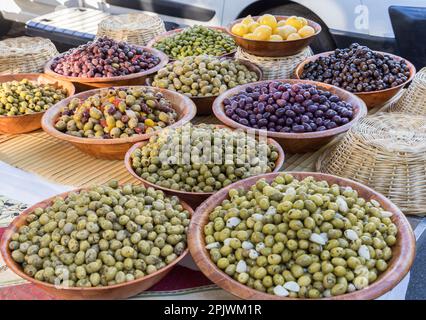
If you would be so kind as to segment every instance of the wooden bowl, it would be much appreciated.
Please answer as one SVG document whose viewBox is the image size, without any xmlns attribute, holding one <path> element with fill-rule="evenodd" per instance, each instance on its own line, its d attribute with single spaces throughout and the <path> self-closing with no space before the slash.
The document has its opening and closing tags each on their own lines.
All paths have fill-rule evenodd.
<svg viewBox="0 0 426 320">
<path fill-rule="evenodd" d="M 398 227 L 397 241 L 393 248 L 393 256 L 389 263 L 387 270 L 379 276 L 377 280 L 364 289 L 343 295 L 327 298 L 331 300 L 359 300 L 374 299 L 386 293 L 398 284 L 408 272 L 413 262 L 415 254 L 415 238 L 410 225 L 403 213 L 387 198 L 362 184 L 346 179 L 335 176 L 320 173 L 304 172 L 288 172 L 299 180 L 312 175 L 316 180 L 324 180 L 331 184 L 335 183 L 341 186 L 349 186 L 358 191 L 359 195 L 367 200 L 376 199 L 384 209 L 393 213 L 392 220 Z M 227 186 L 216 193 L 199 206 L 196 210 L 189 229 L 189 248 L 194 261 L 203 273 L 213 282 L 223 289 L 240 298 L 245 299 L 274 300 L 298 300 L 298 298 L 279 297 L 258 291 L 242 284 L 226 274 L 215 265 L 205 247 L 205 242 L 203 234 L 203 228 L 208 221 L 209 215 L 215 207 L 219 205 L 223 200 L 228 198 L 228 193 L 231 188 L 242 188 L 247 189 L 256 183 L 261 178 L 265 178 L 269 183 L 280 173 L 271 173 L 260 176 L 248 178 Z"/>
<path fill-rule="evenodd" d="M 234 39 L 237 44 L 248 53 L 258 56 L 265 57 L 282 57 L 295 55 L 303 51 L 315 38 L 322 30 L 321 26 L 317 23 L 311 20 L 307 20 L 309 25 L 315 29 L 315 34 L 309 37 L 296 40 L 270 41 L 246 39 L 231 32 L 232 27 L 237 23 L 241 22 L 244 19 L 242 18 L 231 23 L 227 26 L 226 30 Z M 290 17 L 278 15 L 276 17 L 277 21 L 285 20 Z M 253 16 L 256 21 L 260 16 Z"/>
<path fill-rule="evenodd" d="M 73 82 L 79 92 L 96 88 L 103 88 L 115 86 L 144 85 L 147 77 L 155 73 L 166 65 L 169 60 L 167 55 L 160 51 L 153 48 L 143 47 L 139 47 L 146 51 L 147 51 L 160 58 L 159 64 L 152 68 L 142 72 L 121 76 L 94 78 L 89 78 L 66 76 L 57 73 L 52 70 L 51 66 L 55 59 L 56 59 L 62 55 L 59 55 L 48 61 L 44 68 L 45 73 L 57 79 Z"/>
<path fill-rule="evenodd" d="M 8 246 L 12 235 L 23 225 L 27 225 L 26 217 L 38 207 L 45 208 L 58 196 L 65 197 L 71 192 L 76 192 L 83 189 L 78 189 L 72 191 L 63 193 L 59 195 L 49 198 L 32 206 L 24 211 L 16 218 L 11 223 L 4 232 L 0 242 L 0 252 L 8 268 L 9 268 L 20 277 L 58 299 L 84 300 L 101 299 L 122 299 L 130 297 L 148 289 L 157 283 L 167 275 L 177 263 L 179 263 L 188 253 L 188 248 L 174 261 L 165 267 L 149 275 L 129 282 L 110 286 L 85 288 L 75 287 L 68 288 L 58 287 L 54 285 L 34 279 L 23 272 L 22 267 L 12 259 L 10 250 Z M 189 205 L 181 201 L 182 206 L 193 216 L 193 210 Z"/>
<path fill-rule="evenodd" d="M 202 97 L 194 96 L 190 96 L 191 99 L 195 104 L 197 108 L 197 116 L 207 116 L 212 114 L 212 105 L 215 100 L 219 95 L 215 96 Z M 263 77 L 263 73 L 261 69 L 255 64 L 245 59 L 241 59 L 225 58 L 231 60 L 235 60 L 244 65 L 249 69 L 247 70 L 254 71 L 257 75 L 259 82 Z M 147 85 L 152 86 L 152 79 L 148 77 L 147 81 Z"/>
<path fill-rule="evenodd" d="M 17 134 L 30 132 L 41 128 L 41 119 L 45 111 L 31 114 L 8 116 L 0 115 L 0 134 Z M 65 89 L 68 96 L 72 96 L 75 92 L 75 87 L 70 81 L 59 80 L 40 73 L 29 73 L 27 74 L 6 75 L 0 76 L 0 84 L 2 83 L 16 80 L 17 81 L 27 79 L 34 83 L 41 84 L 48 84 L 56 87 Z"/>
<path fill-rule="evenodd" d="M 410 76 L 408 80 L 402 84 L 395 87 L 371 92 L 352 93 L 363 100 L 369 109 L 384 105 L 387 102 L 397 95 L 403 88 L 407 84 L 412 81 L 416 73 L 416 68 L 412 63 L 407 60 L 395 55 L 383 52 L 377 51 L 375 52 L 380 53 L 389 56 L 398 61 L 405 60 L 408 67 L 410 71 Z M 308 58 L 297 66 L 295 70 L 295 77 L 300 80 L 305 66 L 309 63 L 315 61 L 321 57 L 326 57 L 335 52 L 333 51 L 329 51 L 312 56 Z"/>
<path fill-rule="evenodd" d="M 160 34 L 151 40 L 147 43 L 147 47 L 155 48 L 154 47 L 154 45 L 158 42 L 164 39 L 169 37 L 174 36 L 178 33 L 179 33 L 185 30 L 187 28 L 179 28 L 177 29 L 171 30 Z M 226 28 L 217 26 L 208 26 L 208 28 L 217 30 L 227 34 Z M 219 56 L 220 57 L 232 57 L 236 54 L 236 49 L 230 52 Z M 169 61 L 173 61 L 177 59 L 169 56 Z"/>
<path fill-rule="evenodd" d="M 46 112 L 42 119 L 42 127 L 45 132 L 61 140 L 69 142 L 82 151 L 96 158 L 122 160 L 126 152 L 134 143 L 148 139 L 157 132 L 139 135 L 127 138 L 107 139 L 85 138 L 76 137 L 59 131 L 54 127 L 55 122 L 63 108 L 68 105 L 73 98 L 86 99 L 91 96 L 100 92 L 101 89 L 94 89 L 89 91 L 83 92 L 68 98 L 55 105 Z M 178 121 L 167 128 L 179 127 L 189 122 L 196 115 L 196 108 L 193 102 L 187 97 L 179 93 L 164 89 L 154 88 L 159 91 L 171 102 L 172 106 L 176 111 L 178 115 Z M 128 89 L 128 85 L 115 88 Z"/>
<path fill-rule="evenodd" d="M 162 187 L 158 185 L 152 183 L 142 178 L 133 170 L 131 162 L 131 154 L 137 149 L 147 144 L 149 141 L 143 141 L 136 144 L 131 147 L 126 154 L 125 159 L 125 165 L 128 172 L 143 183 L 144 185 L 152 187 L 156 189 L 160 189 L 169 194 L 175 195 L 186 202 L 194 208 L 195 208 L 212 195 L 218 191 L 210 192 L 189 192 L 171 189 Z M 279 156 L 275 163 L 276 164 L 275 168 L 272 172 L 278 172 L 282 167 L 285 159 L 285 155 L 283 150 L 279 144 L 275 140 L 268 138 L 268 145 L 272 145 L 276 147 L 278 151 Z M 216 125 L 217 128 L 227 128 L 226 126 L 220 125 Z"/>
<path fill-rule="evenodd" d="M 367 113 L 367 109 L 364 102 L 354 95 L 340 88 L 322 83 L 305 80 L 284 79 L 282 80 L 275 80 L 291 84 L 302 83 L 314 85 L 320 89 L 328 91 L 336 95 L 346 102 L 351 103 L 354 108 L 354 117 L 350 122 L 342 126 L 327 130 L 318 132 L 297 133 L 267 132 L 268 137 L 271 137 L 281 144 L 286 153 L 303 153 L 316 150 L 330 141 L 337 135 L 347 131 L 352 126 L 360 119 L 364 117 Z M 215 115 L 221 122 L 230 127 L 234 128 L 245 129 L 249 128 L 229 118 L 224 112 L 223 101 L 226 98 L 232 97 L 249 86 L 253 86 L 257 84 L 268 83 L 273 80 L 267 80 L 239 86 L 225 92 L 216 99 L 213 104 L 213 111 Z M 253 129 L 257 132 L 265 130 Z"/>
</svg>

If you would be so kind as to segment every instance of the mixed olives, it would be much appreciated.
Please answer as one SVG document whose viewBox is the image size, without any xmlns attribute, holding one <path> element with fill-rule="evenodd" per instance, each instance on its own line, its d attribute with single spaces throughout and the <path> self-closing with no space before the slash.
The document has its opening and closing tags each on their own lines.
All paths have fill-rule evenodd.
<svg viewBox="0 0 426 320">
<path fill-rule="evenodd" d="M 259 291 L 284 297 L 317 298 L 336 296 L 364 289 L 376 280 L 381 273 L 385 271 L 392 256 L 392 248 L 397 240 L 397 227 L 392 221 L 392 213 L 384 210 L 377 201 L 364 199 L 352 188 L 316 180 L 311 176 L 299 181 L 290 174 L 280 173 L 270 184 L 264 179 L 259 179 L 249 190 L 237 189 L 230 189 L 227 198 L 209 214 L 208 222 L 204 227 L 205 244 L 211 259 L 219 269 L 242 284 Z"/>
<path fill-rule="evenodd" d="M 354 118 L 354 110 L 351 104 L 342 100 L 336 95 L 310 84 L 293 84 L 277 81 L 271 81 L 247 87 L 234 96 L 223 100 L 224 110 L 226 115 L 233 120 L 243 125 L 257 129 L 267 130 L 272 132 L 295 133 L 322 131 L 335 128 L 349 123 Z"/>
<path fill-rule="evenodd" d="M 174 130 L 165 130 L 150 138 L 149 143 L 135 150 L 131 156 L 131 165 L 135 172 L 145 180 L 161 187 L 189 192 L 212 192 L 228 185 L 238 180 L 255 175 L 270 172 L 275 168 L 279 153 L 275 146 L 266 143 L 267 141 L 258 140 L 242 131 L 233 131 L 227 128 L 219 128 L 213 125 L 202 124 L 195 126 L 188 125 Z"/>
<path fill-rule="evenodd" d="M 0 115 L 5 116 L 10 116 L 30 114 L 45 111 L 53 105 L 67 97 L 67 91 L 48 84 L 38 84 L 26 79 L 21 79 L 23 80 L 6 82 L 0 84 Z"/>
<path fill-rule="evenodd" d="M 64 287 L 94 287 L 115 285 L 140 278 L 160 270 L 177 259 L 186 249 L 187 230 L 190 220 L 190 213 L 183 208 L 177 197 L 168 197 L 161 191 L 139 185 L 126 184 L 120 187 L 116 181 L 112 181 L 107 185 L 95 186 L 79 192 L 70 192 L 66 198 L 58 197 L 46 208 L 38 207 L 26 217 L 27 224 L 20 227 L 18 231 L 12 235 L 8 245 L 14 261 L 21 265 L 25 274 L 37 280 Z"/>
<path fill-rule="evenodd" d="M 135 87 L 102 89 L 99 93 L 89 97 L 85 100 L 81 100 L 77 98 L 72 99 L 68 105 L 62 111 L 55 124 L 56 129 L 70 135 L 86 138 L 97 138 L 104 139 L 125 138 L 134 136 L 139 134 L 150 133 L 163 128 L 174 123 L 178 117 L 176 112 L 173 108 L 170 101 L 166 99 L 162 93 L 153 88 L 141 86 Z"/>
<path fill-rule="evenodd" d="M 142 48 L 123 42 L 116 42 L 115 40 L 105 37 L 101 37 L 92 42 L 82 45 L 67 52 L 55 59 L 51 66 L 52 70 L 57 73 L 66 76 L 89 78 L 97 78 L 122 76 L 142 72 L 151 69 L 160 63 L 160 58 L 147 51 Z"/>
<path fill-rule="evenodd" d="M 235 86 L 252 82 L 259 80 L 257 75 L 254 71 L 250 71 L 246 66 L 237 60 L 233 60 L 228 58 L 218 58 L 210 56 L 199 56 L 195 57 L 189 57 L 169 63 L 167 66 L 159 70 L 152 84 L 156 87 L 164 88 L 182 93 L 188 96 L 201 97 L 216 96 Z"/>
</svg>

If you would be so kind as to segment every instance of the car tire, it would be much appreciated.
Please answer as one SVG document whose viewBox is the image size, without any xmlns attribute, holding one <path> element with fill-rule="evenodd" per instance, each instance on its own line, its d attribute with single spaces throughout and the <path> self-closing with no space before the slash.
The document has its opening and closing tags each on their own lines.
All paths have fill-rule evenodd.
<svg viewBox="0 0 426 320">
<path fill-rule="evenodd" d="M 4 19 L 2 14 L 0 12 L 0 37 L 1 37 L 7 34 L 9 31 L 12 25 L 12 21 L 11 21 Z"/>
<path fill-rule="evenodd" d="M 289 16 L 293 15 L 297 16 L 301 16 L 314 21 L 320 24 L 322 28 L 322 31 L 310 45 L 314 53 L 319 53 L 336 49 L 336 44 L 332 37 L 326 24 L 314 13 L 308 9 L 300 5 L 292 3 L 279 6 L 257 13 L 260 15 L 268 13 L 275 15 L 284 15 Z"/>
</svg>

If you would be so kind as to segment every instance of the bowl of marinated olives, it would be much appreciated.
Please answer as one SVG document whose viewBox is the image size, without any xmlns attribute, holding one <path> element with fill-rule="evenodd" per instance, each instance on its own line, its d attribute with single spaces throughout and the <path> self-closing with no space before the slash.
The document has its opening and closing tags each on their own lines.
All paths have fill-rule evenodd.
<svg viewBox="0 0 426 320">
<path fill-rule="evenodd" d="M 330 141 L 337 135 L 345 132 L 361 118 L 367 114 L 367 109 L 365 103 L 353 94 L 337 87 L 319 82 L 304 80 L 284 79 L 282 80 L 269 80 L 252 83 L 236 87 L 223 93 L 213 102 L 213 111 L 216 117 L 224 124 L 232 128 L 247 129 L 251 128 L 257 132 L 263 132 L 280 143 L 286 153 L 302 153 L 316 150 Z"/>
<path fill-rule="evenodd" d="M 359 300 L 374 299 L 388 292 L 400 282 L 409 271 L 415 257 L 415 238 L 409 222 L 401 211 L 386 197 L 359 183 L 332 175 L 308 172 L 280 172 L 244 179 L 228 186 L 213 195 L 197 208 L 189 228 L 189 248 L 194 260 L 202 272 L 212 281 L 225 290 L 242 299 L 280 300 L 303 299 L 342 299 Z"/>
<path fill-rule="evenodd" d="M 284 162 L 285 155 L 279 144 L 272 139 L 253 135 L 241 130 L 234 130 L 222 125 L 201 124 L 197 125 L 186 124 L 186 126 L 169 130 L 165 130 L 145 141 L 135 144 L 127 153 L 125 159 L 125 165 L 128 171 L 137 179 L 148 185 L 179 197 L 195 208 L 207 198 L 222 188 L 240 179 L 268 172 L 275 172 L 280 170 Z"/>
<path fill-rule="evenodd" d="M 16 134 L 30 132 L 41 128 L 41 119 L 45 111 L 55 104 L 75 93 L 75 87 L 71 82 L 59 80 L 42 74 L 33 73 L 35 74 L 28 74 L 6 75 L 0 76 L 0 134 Z"/>
<path fill-rule="evenodd" d="M 310 57 L 296 67 L 295 73 L 297 78 L 322 82 L 342 88 L 354 94 L 363 100 L 366 104 L 368 108 L 372 108 L 383 105 L 394 97 L 412 80 L 416 73 L 416 68 L 411 62 L 398 56 L 391 54 L 372 50 L 365 46 L 355 43 L 346 48 L 323 53 Z"/>
<path fill-rule="evenodd" d="M 141 185 L 129 184 L 120 185 L 115 181 L 111 181 L 107 184 L 94 186 L 64 193 L 45 200 L 28 208 L 13 221 L 4 232 L 1 240 L 0 251 L 8 268 L 24 279 L 58 299 L 124 299 L 135 295 L 151 287 L 169 273 L 173 267 L 187 255 L 187 230 L 193 211 L 189 206 L 176 197 L 166 195 L 162 191 Z"/>
<path fill-rule="evenodd" d="M 53 77 L 73 82 L 76 86 L 78 91 L 82 91 L 95 88 L 101 88 L 113 86 L 136 85 L 144 85 L 147 77 L 155 73 L 168 63 L 168 57 L 162 52 L 156 49 L 129 44 L 125 42 L 118 42 L 112 39 L 106 37 L 102 37 L 72 49 L 53 58 L 45 65 L 44 72 Z"/>
<path fill-rule="evenodd" d="M 256 56 L 267 57 L 280 57 L 296 55 L 305 49 L 316 37 L 321 31 L 321 26 L 317 23 L 311 20 L 301 17 L 291 16 L 286 16 L 266 14 L 262 16 L 250 16 L 236 20 L 228 25 L 226 29 L 228 33 L 232 36 L 237 44 L 245 51 Z"/>
<path fill-rule="evenodd" d="M 239 85 L 261 80 L 262 78 L 262 70 L 256 65 L 247 60 L 241 59 L 235 59 L 223 57 L 221 58 L 203 55 L 203 56 L 186 57 L 181 60 L 177 60 L 170 63 L 158 71 L 154 78 L 147 81 L 149 85 L 179 92 L 191 98 L 197 106 L 197 115 L 210 115 L 212 112 L 212 103 L 217 96 L 229 89 Z"/>
<path fill-rule="evenodd" d="M 120 86 L 108 88 L 95 89 L 80 93 L 66 99 L 57 104 L 46 112 L 42 119 L 43 130 L 54 137 L 69 142 L 82 151 L 94 157 L 106 159 L 123 159 L 126 152 L 134 143 L 148 139 L 159 131 L 168 128 L 179 127 L 189 122 L 196 114 L 195 104 L 188 97 L 169 90 L 145 86 Z"/>
</svg>

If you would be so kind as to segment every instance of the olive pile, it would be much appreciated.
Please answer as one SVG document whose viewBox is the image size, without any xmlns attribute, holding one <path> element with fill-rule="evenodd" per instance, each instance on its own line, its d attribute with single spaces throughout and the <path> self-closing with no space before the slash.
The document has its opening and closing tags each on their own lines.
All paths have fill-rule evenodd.
<svg viewBox="0 0 426 320">
<path fill-rule="evenodd" d="M 168 197 L 161 191 L 139 185 L 128 185 L 118 186 L 117 181 L 112 181 L 107 185 L 96 186 L 79 192 L 72 192 L 65 198 L 57 197 L 48 208 L 37 208 L 27 216 L 27 225 L 20 226 L 19 231 L 12 235 L 9 247 L 13 259 L 22 266 L 24 272 L 37 280 L 66 287 L 93 287 L 114 285 L 140 278 L 158 271 L 178 258 L 186 250 L 186 234 L 190 219 L 189 212 L 183 208 L 177 197 Z"/>
<path fill-rule="evenodd" d="M 158 71 L 157 75 L 154 77 L 153 86 L 157 87 L 164 88 L 182 93 L 188 96 L 200 97 L 215 96 L 235 86 L 252 82 L 257 81 L 258 77 L 254 71 L 250 71 L 245 65 L 234 60 L 225 58 L 218 58 L 210 56 L 198 56 L 196 57 L 187 57 L 181 60 L 174 61 Z"/>
<path fill-rule="evenodd" d="M 389 261 L 392 257 L 392 247 L 396 242 L 397 228 L 391 219 L 392 213 L 382 209 L 376 200 L 367 201 L 359 196 L 356 190 L 334 184 L 330 185 L 325 181 L 316 181 L 312 176 L 299 181 L 289 174 L 281 173 L 269 184 L 262 178 L 247 191 L 240 189 L 231 189 L 227 198 L 209 214 L 209 221 L 204 227 L 205 243 L 212 260 L 219 268 L 239 282 L 257 290 L 280 296 L 307 298 L 317 298 L 335 296 L 363 289 L 376 280 L 379 275 L 387 269 Z"/>
<path fill-rule="evenodd" d="M 108 77 L 123 76 L 148 70 L 154 67 L 160 63 L 160 58 L 143 49 L 143 48 L 131 45 L 124 42 L 117 42 L 106 37 L 101 37 L 92 42 L 82 45 L 67 52 L 55 59 L 51 67 L 54 72 L 66 76 L 89 78 Z"/>
<path fill-rule="evenodd" d="M 207 55 L 220 56 L 231 52 L 236 49 L 236 45 L 232 37 L 221 31 L 215 29 L 202 26 L 194 26 L 185 29 L 181 32 L 165 38 L 154 44 L 154 48 L 162 51 L 172 58 L 179 59 L 189 56 Z"/>
<path fill-rule="evenodd" d="M 405 60 L 398 61 L 388 55 L 373 51 L 367 47 L 354 43 L 349 48 L 341 49 L 336 49 L 329 57 L 321 57 L 316 60 L 305 65 L 301 78 L 305 79 L 318 81 L 334 85 L 355 93 L 376 91 L 386 89 L 400 85 L 406 82 L 410 76 L 410 70 Z"/>
<path fill-rule="evenodd" d="M 217 128 L 213 125 L 202 124 L 195 126 L 188 125 L 174 130 L 166 130 L 156 135 L 151 137 L 148 144 L 137 149 L 131 154 L 131 163 L 135 172 L 144 179 L 161 187 L 189 192 L 212 192 L 228 185 L 236 181 L 253 175 L 271 172 L 275 167 L 275 161 L 280 157 L 275 147 L 264 142 L 260 141 L 242 131 L 233 131 L 227 128 Z"/>
<path fill-rule="evenodd" d="M 55 124 L 56 129 L 65 133 L 79 137 L 111 139 L 112 138 L 125 138 L 140 134 L 149 133 L 172 124 L 177 120 L 177 114 L 170 102 L 162 94 L 149 87 L 139 86 L 121 89 L 117 88 L 104 89 L 83 101 L 77 98 L 72 99 L 68 106 L 63 109 Z"/>
<path fill-rule="evenodd" d="M 6 82 L 0 84 L 0 115 L 7 116 L 11 116 L 28 114 L 45 111 L 53 105 L 67 97 L 67 91 L 47 84 L 37 84 L 32 82 L 27 79 L 21 79 L 23 80 Z"/>
<path fill-rule="evenodd" d="M 295 133 L 322 131 L 335 128 L 346 124 L 352 120 L 354 113 L 352 105 L 342 100 L 337 96 L 327 91 L 322 90 L 311 84 L 292 84 L 276 81 L 266 82 L 268 83 L 257 84 L 246 88 L 233 97 L 227 98 L 223 101 L 225 113 L 231 119 L 243 125 L 258 129 L 268 130 L 272 132 Z"/>
</svg>

